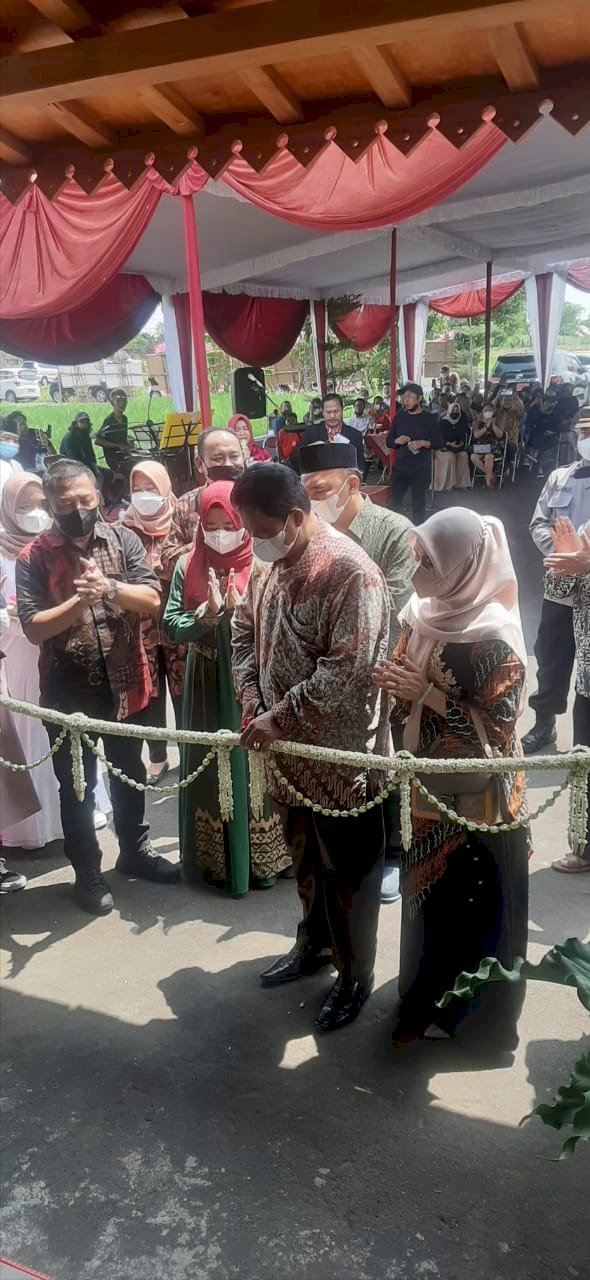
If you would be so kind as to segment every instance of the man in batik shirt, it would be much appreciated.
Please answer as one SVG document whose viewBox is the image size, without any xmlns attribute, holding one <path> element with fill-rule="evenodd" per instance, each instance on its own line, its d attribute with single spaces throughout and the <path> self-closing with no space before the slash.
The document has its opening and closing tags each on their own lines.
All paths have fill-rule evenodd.
<svg viewBox="0 0 590 1280">
<path fill-rule="evenodd" d="M 387 703 L 379 697 L 371 678 L 376 662 L 388 651 L 389 603 L 383 575 L 365 553 L 312 513 L 309 499 L 298 477 L 286 467 L 263 463 L 246 471 L 236 483 L 232 500 L 253 542 L 256 560 L 244 600 L 234 616 L 232 632 L 234 679 L 244 714 L 243 746 L 263 751 L 279 738 L 326 747 L 388 755 L 391 750 Z M 287 822 L 303 913 L 294 948 L 261 973 L 264 986 L 280 985 L 314 972 L 333 958 L 340 973 L 315 1020 L 319 1030 L 333 1030 L 355 1019 L 372 988 L 385 836 L 380 805 L 359 816 L 336 817 L 302 806 L 301 795 L 333 812 L 363 805 L 385 780 L 383 773 L 369 779 L 367 771 L 318 760 L 273 754 L 268 758 L 267 781 L 273 798 L 289 807 Z"/>
</svg>

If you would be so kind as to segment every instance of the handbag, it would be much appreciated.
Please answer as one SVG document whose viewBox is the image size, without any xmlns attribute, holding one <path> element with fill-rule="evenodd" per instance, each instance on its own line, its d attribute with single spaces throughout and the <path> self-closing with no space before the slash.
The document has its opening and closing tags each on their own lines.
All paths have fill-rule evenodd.
<svg viewBox="0 0 590 1280">
<path fill-rule="evenodd" d="M 502 793 L 498 776 L 492 773 L 458 773 L 419 774 L 421 783 L 432 793 L 444 800 L 458 815 L 478 824 L 491 825 L 503 819 Z M 412 816 L 419 820 L 440 822 L 444 817 L 438 809 L 429 808 L 427 800 L 414 784 L 412 790 Z M 474 707 L 468 708 L 483 750 L 483 757 L 494 758 L 494 753 L 487 736 L 481 715 Z M 441 758 L 435 751 L 430 754 L 435 758 Z"/>
</svg>

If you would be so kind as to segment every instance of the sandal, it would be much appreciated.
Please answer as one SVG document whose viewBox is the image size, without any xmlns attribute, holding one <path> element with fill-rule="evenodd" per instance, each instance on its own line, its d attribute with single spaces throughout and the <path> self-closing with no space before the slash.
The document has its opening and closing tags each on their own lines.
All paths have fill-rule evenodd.
<svg viewBox="0 0 590 1280">
<path fill-rule="evenodd" d="M 157 764 L 149 764 L 147 771 L 147 783 L 156 784 L 165 776 L 169 769 L 169 764 L 167 760 Z"/>
<path fill-rule="evenodd" d="M 551 863 L 551 866 L 555 871 L 572 874 L 590 872 L 590 859 L 584 859 L 573 854 L 568 854 L 562 858 Z"/>
</svg>

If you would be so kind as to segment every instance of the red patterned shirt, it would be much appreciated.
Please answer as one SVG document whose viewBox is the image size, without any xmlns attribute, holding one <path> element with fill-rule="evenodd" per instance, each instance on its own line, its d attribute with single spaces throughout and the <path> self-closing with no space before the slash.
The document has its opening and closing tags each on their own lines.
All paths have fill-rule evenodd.
<svg viewBox="0 0 590 1280">
<path fill-rule="evenodd" d="M 97 710 L 100 703 L 119 720 L 123 720 L 143 709 L 148 703 L 151 692 L 149 669 L 142 640 L 140 616 L 123 610 L 115 603 L 100 600 L 87 609 L 74 625 L 41 644 L 39 661 L 40 705 L 68 712 Z M 74 580 L 81 575 L 80 552 L 53 527 L 37 537 L 20 554 L 16 562 L 16 581 L 18 616 L 24 629 L 39 612 L 63 603 L 75 594 Z M 104 576 L 130 584 L 150 586 L 160 591 L 158 580 L 148 564 L 143 547 L 134 532 L 125 528 L 116 528 L 101 521 L 97 523 L 85 555 L 93 557 Z"/>
</svg>

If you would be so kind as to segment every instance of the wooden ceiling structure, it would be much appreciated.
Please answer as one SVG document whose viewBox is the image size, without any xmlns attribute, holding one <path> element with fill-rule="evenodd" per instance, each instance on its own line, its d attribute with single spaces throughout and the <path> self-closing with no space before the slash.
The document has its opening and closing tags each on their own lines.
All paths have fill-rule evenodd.
<svg viewBox="0 0 590 1280">
<path fill-rule="evenodd" d="M 151 0 L 0 0 L 0 190 L 14 202 L 26 191 L 32 175 L 46 194 L 52 198 L 72 176 L 88 193 L 95 189 L 109 169 L 130 188 L 151 163 L 171 183 L 196 159 L 211 177 L 219 177 L 238 154 L 259 172 L 285 147 L 306 167 L 333 141 L 353 160 L 363 155 L 379 132 L 407 155 L 434 126 L 458 148 L 489 118 L 514 142 L 520 141 L 548 110 L 570 134 L 576 135 L 590 120 L 590 0 L 371 0 L 363 6 L 346 0 Z"/>
</svg>

